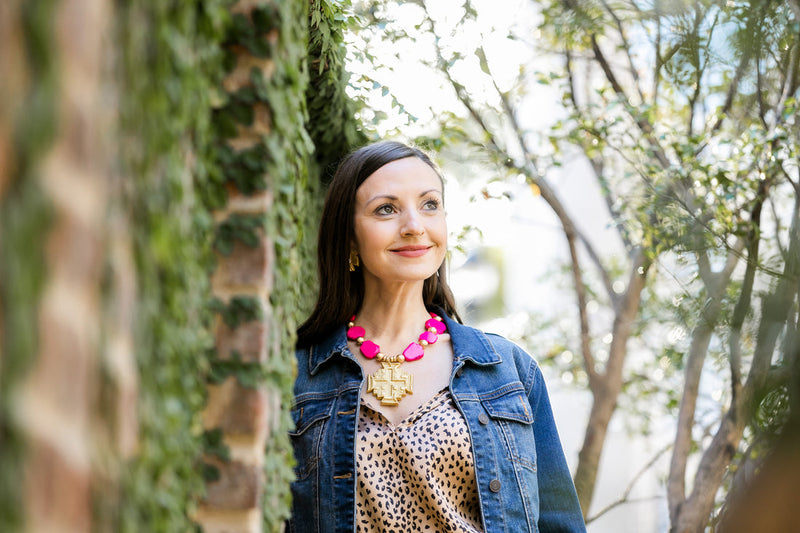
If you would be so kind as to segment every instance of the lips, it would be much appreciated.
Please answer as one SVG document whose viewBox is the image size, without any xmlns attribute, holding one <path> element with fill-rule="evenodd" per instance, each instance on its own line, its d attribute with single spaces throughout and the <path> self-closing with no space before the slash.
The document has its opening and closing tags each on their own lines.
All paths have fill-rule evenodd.
<svg viewBox="0 0 800 533">
<path fill-rule="evenodd" d="M 419 257 L 426 254 L 432 246 L 423 246 L 407 246 L 391 250 L 390 251 L 398 255 L 405 257 Z"/>
</svg>

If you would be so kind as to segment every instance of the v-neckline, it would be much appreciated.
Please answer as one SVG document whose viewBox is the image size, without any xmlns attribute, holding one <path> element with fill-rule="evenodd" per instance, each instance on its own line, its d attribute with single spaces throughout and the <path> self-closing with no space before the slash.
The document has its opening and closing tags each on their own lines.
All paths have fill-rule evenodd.
<svg viewBox="0 0 800 533">
<path fill-rule="evenodd" d="M 405 417 L 395 424 L 390 421 L 383 413 L 374 407 L 362 396 L 361 401 L 362 407 L 366 407 L 372 412 L 377 414 L 385 425 L 393 429 L 405 426 L 411 426 L 420 418 L 446 401 L 449 395 L 449 388 L 445 387 L 435 394 L 428 400 L 415 409 Z"/>
</svg>

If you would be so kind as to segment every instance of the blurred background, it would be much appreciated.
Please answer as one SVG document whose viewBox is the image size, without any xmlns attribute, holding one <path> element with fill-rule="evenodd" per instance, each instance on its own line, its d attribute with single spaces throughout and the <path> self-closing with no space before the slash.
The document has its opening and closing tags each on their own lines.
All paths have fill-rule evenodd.
<svg viewBox="0 0 800 533">
<path fill-rule="evenodd" d="M 281 531 L 288 512 L 288 484 L 294 475 L 289 441 L 294 332 L 314 297 L 316 224 L 326 184 L 337 161 L 352 148 L 384 137 L 415 143 L 432 153 L 446 177 L 451 284 L 466 322 L 509 337 L 535 355 L 546 375 L 561 436 L 590 532 L 798 531 L 798 306 L 800 295 L 800 173 L 796 111 L 800 73 L 800 5 L 796 0 L 711 2 L 574 0 L 206 1 L 9 0 L 0 9 L 0 531 Z"/>
</svg>

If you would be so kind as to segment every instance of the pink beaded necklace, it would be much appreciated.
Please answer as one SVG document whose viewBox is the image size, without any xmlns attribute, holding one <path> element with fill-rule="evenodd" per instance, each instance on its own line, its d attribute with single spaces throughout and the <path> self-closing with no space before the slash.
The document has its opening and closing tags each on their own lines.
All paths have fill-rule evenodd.
<svg viewBox="0 0 800 533">
<path fill-rule="evenodd" d="M 375 359 L 381 363 L 381 368 L 368 377 L 367 392 L 371 392 L 384 405 L 397 405 L 402 398 L 408 393 L 413 393 L 413 375 L 407 373 L 400 368 L 401 363 L 419 360 L 424 356 L 424 347 L 436 343 L 439 336 L 447 330 L 446 325 L 439 316 L 434 313 L 429 313 L 431 317 L 425 323 L 425 330 L 420 335 L 418 340 L 411 343 L 403 350 L 402 354 L 387 356 L 381 352 L 380 346 L 370 340 L 365 339 L 365 329 L 355 325 L 355 314 L 348 323 L 347 338 L 357 343 L 362 354 L 369 359 Z"/>
</svg>

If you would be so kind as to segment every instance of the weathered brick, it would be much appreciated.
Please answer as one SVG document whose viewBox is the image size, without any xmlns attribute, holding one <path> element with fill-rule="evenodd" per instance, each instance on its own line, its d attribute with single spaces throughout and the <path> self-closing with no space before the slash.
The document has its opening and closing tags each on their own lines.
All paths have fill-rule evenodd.
<svg viewBox="0 0 800 533">
<path fill-rule="evenodd" d="M 237 188 L 231 184 L 228 184 L 228 200 L 227 211 L 225 214 L 225 219 L 230 213 L 253 214 L 265 213 L 273 206 L 273 195 L 271 191 L 263 191 L 249 195 L 245 195 L 239 192 Z"/>
<path fill-rule="evenodd" d="M 217 325 L 216 332 L 216 354 L 221 359 L 230 359 L 236 351 L 243 362 L 254 363 L 266 363 L 268 351 L 269 318 L 263 320 L 255 320 L 240 324 L 234 328 L 229 327 L 220 319 Z"/>
<path fill-rule="evenodd" d="M 207 457 L 206 462 L 217 469 L 220 477 L 215 481 L 206 484 L 207 492 L 203 504 L 213 509 L 244 510 L 260 507 L 263 479 L 262 466 L 255 464 L 251 464 L 233 460 L 225 462 L 214 457 Z"/>
<path fill-rule="evenodd" d="M 204 533 L 262 533 L 262 520 L 260 509 L 255 509 L 244 511 L 235 511 L 212 509 L 201 505 L 194 514 L 193 519 L 201 525 Z"/>
<path fill-rule="evenodd" d="M 47 240 L 46 246 L 48 263 L 52 265 L 51 269 L 57 269 L 61 275 L 71 283 L 89 285 L 93 285 L 99 277 L 102 264 L 101 256 L 103 252 L 98 231 L 90 226 L 88 221 L 81 220 L 69 212 L 62 211 Z M 85 191 L 83 187 L 76 194 L 90 194 L 97 193 L 86 184 Z"/>
<path fill-rule="evenodd" d="M 264 390 L 259 388 L 247 388 L 239 384 L 236 378 L 232 376 L 224 381 L 221 385 L 209 385 L 207 405 L 203 413 L 203 420 L 205 428 L 221 428 L 226 435 L 250 435 L 259 441 L 263 441 L 266 429 L 267 396 Z"/>
<path fill-rule="evenodd" d="M 110 335 L 104 355 L 108 369 L 107 379 L 113 380 L 111 386 L 113 396 L 109 399 L 112 403 L 108 410 L 108 415 L 114 418 L 104 423 L 104 429 L 109 431 L 109 437 L 120 456 L 127 459 L 133 456 L 137 450 L 138 446 L 139 423 L 137 410 L 138 402 L 138 378 L 135 364 L 132 339 L 126 334 L 117 332 Z"/>
<path fill-rule="evenodd" d="M 59 451 L 56 445 L 37 438 L 29 438 L 25 469 L 25 496 L 28 531 L 47 531 L 82 532 L 91 531 L 90 476 L 89 468 L 77 466 Z"/>
<path fill-rule="evenodd" d="M 274 247 L 270 239 L 262 238 L 259 246 L 249 247 L 238 241 L 236 242 L 230 255 L 217 254 L 217 266 L 212 278 L 212 283 L 215 288 L 246 287 L 254 288 L 259 291 L 264 291 L 268 294 L 272 288 L 272 266 L 274 262 Z"/>
<path fill-rule="evenodd" d="M 50 285 L 44 295 L 39 315 L 39 330 L 40 346 L 35 365 L 28 376 L 26 387 L 38 392 L 40 401 L 45 402 L 73 424 L 82 427 L 88 425 L 90 385 L 89 376 L 93 359 L 93 328 L 96 324 L 96 312 L 86 301 L 86 294 L 79 288 L 62 283 Z"/>
</svg>

